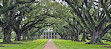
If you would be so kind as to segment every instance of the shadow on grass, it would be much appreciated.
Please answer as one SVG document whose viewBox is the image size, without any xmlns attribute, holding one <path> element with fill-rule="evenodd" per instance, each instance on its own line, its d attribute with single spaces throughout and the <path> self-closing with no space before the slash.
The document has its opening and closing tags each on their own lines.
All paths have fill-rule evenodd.
<svg viewBox="0 0 111 49">
<path fill-rule="evenodd" d="M 32 41 L 34 40 L 20 40 L 23 42 L 27 42 Z"/>
<path fill-rule="evenodd" d="M 0 45 L 0 47 L 7 47 L 5 46 L 4 46 Z"/>
<path fill-rule="evenodd" d="M 12 42 L 0 42 L 0 44 L 22 44 L 24 43 L 20 43 Z"/>
<path fill-rule="evenodd" d="M 111 46 L 104 46 L 104 48 L 111 48 Z"/>
</svg>

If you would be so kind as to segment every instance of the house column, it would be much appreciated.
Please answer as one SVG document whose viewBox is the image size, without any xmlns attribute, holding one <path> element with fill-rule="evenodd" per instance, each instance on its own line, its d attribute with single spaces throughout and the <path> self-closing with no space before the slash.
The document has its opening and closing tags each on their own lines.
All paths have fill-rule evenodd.
<svg viewBox="0 0 111 49">
<path fill-rule="evenodd" d="M 52 38 L 52 31 L 51 33 L 51 40 Z"/>
<path fill-rule="evenodd" d="M 49 38 L 49 31 L 48 33 L 48 40 Z"/>
<path fill-rule="evenodd" d="M 46 31 L 45 33 L 45 40 L 46 38 Z"/>
<path fill-rule="evenodd" d="M 58 38 L 56 39 L 60 39 L 58 37 L 58 32 L 56 36 Z"/>
<path fill-rule="evenodd" d="M 55 38 L 55 32 L 54 34 L 54 40 Z"/>
<path fill-rule="evenodd" d="M 43 40 L 45 35 L 43 31 Z"/>
</svg>

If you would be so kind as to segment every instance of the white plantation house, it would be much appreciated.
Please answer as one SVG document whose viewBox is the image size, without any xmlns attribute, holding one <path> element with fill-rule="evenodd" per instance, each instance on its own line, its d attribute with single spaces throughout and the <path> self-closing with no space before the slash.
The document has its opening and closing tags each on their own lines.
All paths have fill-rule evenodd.
<svg viewBox="0 0 111 49">
<path fill-rule="evenodd" d="M 42 39 L 60 39 L 60 35 L 57 33 L 55 33 L 53 32 L 53 28 L 48 28 L 48 29 L 43 31 L 42 35 L 39 37 Z"/>
</svg>

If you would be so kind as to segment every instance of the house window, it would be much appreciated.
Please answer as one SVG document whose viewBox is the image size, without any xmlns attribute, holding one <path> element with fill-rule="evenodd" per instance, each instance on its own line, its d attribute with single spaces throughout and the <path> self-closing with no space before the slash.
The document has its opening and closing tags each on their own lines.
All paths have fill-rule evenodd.
<svg viewBox="0 0 111 49">
<path fill-rule="evenodd" d="M 57 33 L 54 34 L 57 35 Z"/>
<path fill-rule="evenodd" d="M 47 34 L 48 36 L 48 31 Z"/>
<path fill-rule="evenodd" d="M 54 33 L 51 34 L 54 35 Z"/>
<path fill-rule="evenodd" d="M 45 36 L 44 37 L 45 39 Z"/>
<path fill-rule="evenodd" d="M 54 39 L 54 36 L 52 36 L 52 39 Z"/>
<path fill-rule="evenodd" d="M 48 36 L 45 37 L 48 39 Z"/>
<path fill-rule="evenodd" d="M 55 39 L 57 39 L 57 36 L 55 36 Z"/>
<path fill-rule="evenodd" d="M 49 34 L 50 35 L 51 35 L 50 31 Z"/>
</svg>

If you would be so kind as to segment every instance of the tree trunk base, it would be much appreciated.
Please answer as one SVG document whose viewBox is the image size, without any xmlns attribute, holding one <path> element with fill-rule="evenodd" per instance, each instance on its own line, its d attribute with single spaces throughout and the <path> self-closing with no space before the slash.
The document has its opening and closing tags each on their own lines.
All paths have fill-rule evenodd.
<svg viewBox="0 0 111 49">
<path fill-rule="evenodd" d="M 20 34 L 16 34 L 15 42 L 16 41 L 21 41 L 21 35 Z"/>
<path fill-rule="evenodd" d="M 88 42 L 84 44 L 93 44 L 102 45 L 106 45 L 102 42 L 97 42 L 99 43 L 93 42 Z"/>
<path fill-rule="evenodd" d="M 81 40 L 81 42 L 86 42 L 86 40 Z"/>
</svg>

